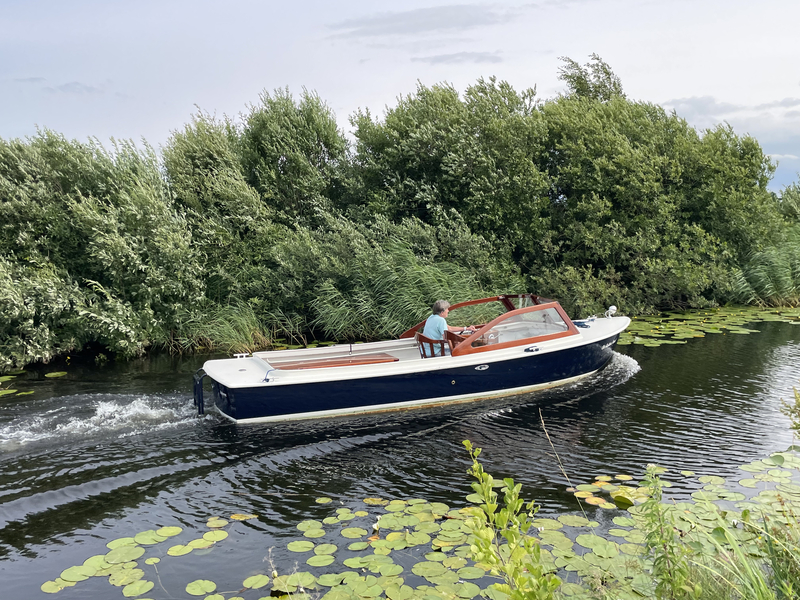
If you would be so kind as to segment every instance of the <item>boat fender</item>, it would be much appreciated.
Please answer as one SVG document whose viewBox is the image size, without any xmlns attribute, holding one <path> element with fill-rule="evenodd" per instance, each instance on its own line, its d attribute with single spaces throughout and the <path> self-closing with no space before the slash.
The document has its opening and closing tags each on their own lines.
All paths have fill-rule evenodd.
<svg viewBox="0 0 800 600">
<path fill-rule="evenodd" d="M 194 384 L 193 388 L 194 398 L 194 403 L 197 409 L 199 415 L 204 415 L 203 379 L 206 375 L 202 368 L 197 370 L 194 376 Z"/>
</svg>

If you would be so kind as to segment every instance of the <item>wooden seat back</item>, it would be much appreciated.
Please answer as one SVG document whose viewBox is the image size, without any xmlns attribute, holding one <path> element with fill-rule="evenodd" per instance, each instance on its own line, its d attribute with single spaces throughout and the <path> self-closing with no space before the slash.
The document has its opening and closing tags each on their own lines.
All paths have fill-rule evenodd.
<svg viewBox="0 0 800 600">
<path fill-rule="evenodd" d="M 416 341 L 417 341 L 421 357 L 426 358 L 437 356 L 436 351 L 436 347 L 439 346 L 439 352 L 438 356 L 443 356 L 446 354 L 447 342 L 444 340 L 436 340 L 429 338 L 418 332 L 415 336 Z"/>
</svg>

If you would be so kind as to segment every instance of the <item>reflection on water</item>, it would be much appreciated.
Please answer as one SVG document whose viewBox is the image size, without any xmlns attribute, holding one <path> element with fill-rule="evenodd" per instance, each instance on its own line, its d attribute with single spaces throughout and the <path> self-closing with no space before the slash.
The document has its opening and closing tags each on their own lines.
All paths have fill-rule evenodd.
<svg viewBox="0 0 800 600">
<path fill-rule="evenodd" d="M 322 494 L 354 508 L 364 497 L 422 497 L 455 505 L 468 493 L 467 457 L 461 442 L 466 438 L 484 449 L 484 466 L 496 476 L 512 476 L 523 484 L 525 495 L 541 501 L 544 515 L 578 508 L 566 485 L 604 474 L 628 473 L 638 478 L 650 461 L 672 469 L 737 477 L 737 465 L 785 448 L 793 442 L 787 419 L 780 412 L 780 397 L 788 398 L 800 378 L 800 328 L 782 323 L 762 323 L 759 335 L 711 336 L 680 346 L 626 347 L 601 374 L 571 386 L 492 401 L 387 414 L 240 427 L 213 416 L 195 417 L 191 397 L 191 375 L 203 359 L 160 359 L 102 367 L 73 365 L 63 380 L 46 380 L 38 373 L 16 382 L 14 388 L 35 391 L 30 396 L 0 398 L 0 569 L 9 591 L 22 598 L 44 597 L 38 586 L 65 568 L 103 551 L 108 540 L 167 525 L 203 530 L 207 516 L 242 512 L 259 514 L 259 519 L 242 525 L 225 543 L 225 564 L 215 575 L 236 587 L 247 575 L 262 568 L 267 549 L 277 545 L 272 559 L 291 566 L 297 558 L 285 551 L 285 542 L 297 536 L 293 526 L 303 518 L 324 518 L 333 510 L 313 502 Z M 162 580 L 186 583 L 197 577 L 193 560 L 164 560 L 159 571 Z M 107 598 L 108 583 L 85 582 L 59 593 L 61 598 Z M 670 491 L 679 495 L 693 491 L 677 486 Z"/>
</svg>

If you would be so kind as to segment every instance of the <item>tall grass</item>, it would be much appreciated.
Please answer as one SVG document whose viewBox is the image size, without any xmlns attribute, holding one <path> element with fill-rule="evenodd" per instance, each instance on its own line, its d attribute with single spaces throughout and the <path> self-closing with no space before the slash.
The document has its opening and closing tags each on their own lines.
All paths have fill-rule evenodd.
<svg viewBox="0 0 800 600">
<path fill-rule="evenodd" d="M 767 248 L 750 256 L 746 264 L 734 275 L 734 294 L 736 300 L 744 303 L 771 306 L 800 306 L 800 227 L 796 226 L 790 230 L 786 242 L 780 245 Z"/>
<path fill-rule="evenodd" d="M 251 307 L 245 303 L 215 307 L 206 313 L 197 314 L 184 323 L 178 336 L 173 340 L 172 349 L 180 351 L 221 351 L 229 353 L 250 352 L 262 349 L 270 345 L 271 341 L 270 335 Z"/>
<path fill-rule="evenodd" d="M 445 299 L 452 302 L 491 295 L 476 282 L 469 270 L 446 262 L 432 263 L 421 260 L 405 245 L 396 242 L 383 248 L 371 248 L 356 255 L 350 262 L 347 276 L 339 282 L 328 280 L 318 286 L 312 308 L 315 315 L 314 325 L 332 339 L 380 339 L 397 335 L 429 315 L 431 306 L 437 299 Z"/>
</svg>

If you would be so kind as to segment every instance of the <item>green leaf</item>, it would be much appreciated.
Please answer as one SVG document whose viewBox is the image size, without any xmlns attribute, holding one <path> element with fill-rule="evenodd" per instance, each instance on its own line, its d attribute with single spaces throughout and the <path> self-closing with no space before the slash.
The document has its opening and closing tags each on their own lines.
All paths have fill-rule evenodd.
<svg viewBox="0 0 800 600">
<path fill-rule="evenodd" d="M 195 596 L 199 596 L 209 594 L 216 590 L 216 584 L 210 580 L 199 579 L 188 583 L 185 589 L 188 594 Z"/>
</svg>

